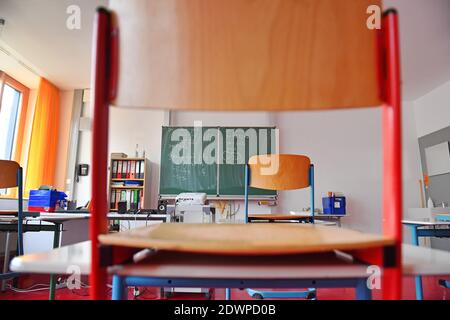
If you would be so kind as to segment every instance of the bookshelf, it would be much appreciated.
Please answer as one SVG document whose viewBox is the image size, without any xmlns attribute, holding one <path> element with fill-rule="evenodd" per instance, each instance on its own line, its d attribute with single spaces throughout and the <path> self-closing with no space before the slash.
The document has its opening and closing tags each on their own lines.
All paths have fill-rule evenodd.
<svg viewBox="0 0 450 320">
<path fill-rule="evenodd" d="M 127 201 L 127 210 L 147 208 L 148 197 L 146 195 L 147 178 L 148 170 L 148 160 L 145 158 L 126 158 L 111 158 L 110 162 L 109 183 L 108 198 L 109 196 L 109 210 L 113 212 L 118 211 L 118 201 Z"/>
</svg>

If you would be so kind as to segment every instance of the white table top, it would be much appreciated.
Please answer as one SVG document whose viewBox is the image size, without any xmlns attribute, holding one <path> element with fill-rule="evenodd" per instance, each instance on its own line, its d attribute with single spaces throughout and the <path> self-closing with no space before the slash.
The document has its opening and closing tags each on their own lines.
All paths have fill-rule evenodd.
<svg viewBox="0 0 450 320">
<path fill-rule="evenodd" d="M 408 219 L 402 220 L 402 224 L 409 225 L 428 226 L 448 226 L 450 225 L 450 221 L 430 221 L 425 218 L 421 220 L 419 219 L 412 220 L 414 219 Z"/>
<path fill-rule="evenodd" d="M 403 271 L 405 275 L 450 275 L 450 252 L 426 247 L 409 245 L 403 244 Z"/>
<path fill-rule="evenodd" d="M 28 217 L 24 218 L 24 222 L 33 221 L 62 222 L 68 221 L 89 219 L 91 215 L 90 213 L 42 213 L 37 217 Z M 108 213 L 107 218 L 110 220 L 129 220 L 150 221 L 154 219 L 165 219 L 166 215 L 161 214 L 148 216 L 147 214 L 130 214 Z M 0 223 L 16 223 L 18 219 L 13 216 L 0 216 Z"/>
<path fill-rule="evenodd" d="M 314 217 L 327 217 L 340 218 L 348 216 L 348 214 L 341 215 L 337 214 L 328 214 L 320 213 L 316 213 L 315 212 Z M 311 217 L 311 213 L 310 212 L 298 211 L 292 210 L 291 209 L 290 214 L 297 216 Z"/>
<path fill-rule="evenodd" d="M 88 274 L 90 269 L 90 240 L 80 243 L 63 247 L 46 252 L 26 255 L 14 258 L 9 266 L 12 271 L 24 273 L 37 273 L 48 274 L 52 273 L 65 274 L 73 272 L 68 270 L 68 266 L 77 266 L 83 274 Z M 366 265 L 346 263 L 342 260 L 333 259 L 329 260 L 317 259 L 303 259 L 300 266 L 297 262 L 283 265 L 272 265 L 273 257 L 265 257 L 265 263 L 257 262 L 259 276 L 269 273 L 272 277 L 279 273 L 283 276 L 300 277 L 302 273 L 307 278 L 320 278 L 359 277 L 367 275 Z M 405 275 L 450 275 L 450 252 L 403 244 L 403 270 Z M 179 273 L 172 275 L 177 276 L 193 275 L 199 276 L 202 269 L 196 264 L 180 264 L 175 261 L 175 263 L 164 265 L 164 272 Z M 209 273 L 215 270 L 220 270 L 222 278 L 234 277 L 236 271 L 227 264 L 227 259 L 222 259 L 220 264 L 215 263 L 203 269 Z M 255 263 L 251 264 L 247 268 L 239 269 L 244 275 L 251 271 L 255 275 Z M 306 254 L 301 257 L 308 257 Z"/>
<path fill-rule="evenodd" d="M 89 274 L 90 270 L 91 250 L 90 241 L 86 241 L 75 244 L 66 246 L 46 252 L 28 254 L 18 257 L 13 258 L 10 265 L 10 270 L 16 270 L 23 273 L 38 273 L 49 274 L 53 273 L 66 274 L 72 273 L 73 271 L 68 270 L 69 266 L 75 266 L 81 269 L 80 270 L 81 274 Z"/>
</svg>

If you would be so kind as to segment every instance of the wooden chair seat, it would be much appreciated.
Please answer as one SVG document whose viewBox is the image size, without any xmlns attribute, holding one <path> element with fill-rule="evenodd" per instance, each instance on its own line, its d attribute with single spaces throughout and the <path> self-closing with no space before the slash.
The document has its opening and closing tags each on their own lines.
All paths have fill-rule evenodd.
<svg viewBox="0 0 450 320">
<path fill-rule="evenodd" d="M 319 252 L 327 252 L 335 250 L 349 250 L 369 248 L 391 245 L 395 242 L 386 236 L 362 233 L 357 231 L 342 228 L 305 224 L 176 224 L 166 223 L 113 234 L 98 236 L 101 244 L 137 248 L 149 248 L 182 252 L 233 255 L 268 255 L 295 254 Z"/>
</svg>

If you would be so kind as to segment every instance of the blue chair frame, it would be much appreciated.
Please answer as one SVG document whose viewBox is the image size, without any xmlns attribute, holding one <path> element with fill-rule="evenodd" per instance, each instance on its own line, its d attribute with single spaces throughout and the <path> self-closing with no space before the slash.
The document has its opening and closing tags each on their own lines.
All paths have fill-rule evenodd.
<svg viewBox="0 0 450 320">
<path fill-rule="evenodd" d="M 315 299 L 316 295 L 316 288 L 310 288 L 305 291 L 258 291 L 251 289 L 246 289 L 247 293 L 254 298 L 262 299 L 267 298 L 294 298 Z M 311 216 L 310 222 L 314 223 L 315 198 L 314 183 L 314 165 L 310 163 L 309 174 L 310 200 Z M 248 223 L 248 202 L 250 182 L 250 166 L 246 163 L 245 170 L 245 189 L 244 193 L 245 201 L 245 223 Z M 226 294 L 226 298 L 229 299 L 231 294 L 227 288 Z"/>
</svg>

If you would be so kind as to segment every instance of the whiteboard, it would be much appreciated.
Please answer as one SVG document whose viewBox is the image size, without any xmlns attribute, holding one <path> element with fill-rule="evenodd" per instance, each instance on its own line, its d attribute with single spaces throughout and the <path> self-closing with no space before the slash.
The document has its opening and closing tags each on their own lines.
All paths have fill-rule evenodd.
<svg viewBox="0 0 450 320">
<path fill-rule="evenodd" d="M 445 141 L 447 142 L 442 143 L 426 148 L 425 149 L 425 153 L 428 172 L 428 175 L 431 176 L 443 174 L 450 173 L 450 154 L 449 141 Z"/>
</svg>

